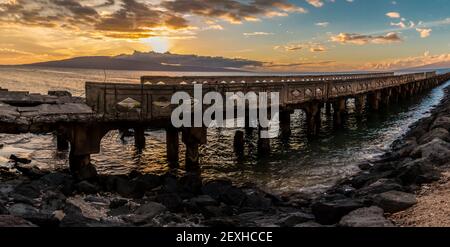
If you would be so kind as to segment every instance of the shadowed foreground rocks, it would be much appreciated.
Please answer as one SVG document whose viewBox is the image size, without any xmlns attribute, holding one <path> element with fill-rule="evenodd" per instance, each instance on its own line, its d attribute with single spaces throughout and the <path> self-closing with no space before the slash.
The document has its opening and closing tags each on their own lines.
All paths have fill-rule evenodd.
<svg viewBox="0 0 450 247">
<path fill-rule="evenodd" d="M 204 181 L 196 174 L 173 175 L 169 173 L 161 176 L 134 172 L 125 176 L 100 176 L 93 180 L 76 181 L 70 176 L 68 171 L 62 171 L 49 173 L 30 166 L 28 160 L 15 156 L 11 157 L 14 169 L 0 169 L 0 226 L 82 227 L 99 226 L 144 226 L 148 227 L 171 226 L 235 226 L 316 227 L 328 226 L 349 227 L 389 227 L 394 225 L 385 216 L 407 209 L 416 203 L 415 194 L 422 184 L 429 183 L 439 180 L 442 168 L 450 165 L 450 97 L 446 89 L 446 96 L 440 105 L 431 112 L 431 116 L 418 121 L 407 134 L 392 145 L 392 150 L 379 159 L 360 164 L 361 172 L 342 181 L 322 195 L 314 197 L 300 193 L 277 195 L 267 193 L 252 185 L 237 187 L 227 180 Z"/>
</svg>

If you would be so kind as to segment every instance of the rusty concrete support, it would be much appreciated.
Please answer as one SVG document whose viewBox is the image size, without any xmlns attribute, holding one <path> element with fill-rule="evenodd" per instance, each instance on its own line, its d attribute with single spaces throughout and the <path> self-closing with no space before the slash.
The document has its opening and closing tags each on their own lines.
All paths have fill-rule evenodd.
<svg viewBox="0 0 450 247">
<path fill-rule="evenodd" d="M 280 113 L 279 122 L 280 120 L 279 126 L 280 124 L 280 137 L 285 138 L 289 138 L 291 135 L 291 115 L 292 111 L 281 111 Z"/>
<path fill-rule="evenodd" d="M 166 131 L 166 150 L 167 160 L 170 168 L 178 168 L 179 166 L 179 131 L 175 128 L 167 128 Z"/>
<path fill-rule="evenodd" d="M 305 105 L 304 110 L 306 114 L 306 118 L 307 132 L 309 136 L 315 136 L 319 133 L 321 120 L 321 113 L 320 104 L 316 102 L 312 102 Z"/>
<path fill-rule="evenodd" d="M 366 101 L 367 99 L 366 95 L 362 94 L 361 95 L 357 95 L 355 98 L 355 109 L 356 113 L 360 114 L 363 113 L 366 105 Z"/>
<path fill-rule="evenodd" d="M 326 111 L 326 115 L 329 116 L 331 115 L 332 105 L 332 103 L 328 102 L 326 102 L 325 105 Z"/>
<path fill-rule="evenodd" d="M 269 155 L 271 151 L 270 138 L 263 138 L 262 133 L 262 131 L 266 131 L 269 129 L 265 128 L 261 128 L 261 126 L 258 130 L 258 155 L 261 157 L 265 157 Z"/>
<path fill-rule="evenodd" d="M 380 108 L 381 92 L 379 91 L 376 91 L 369 93 L 369 104 L 371 109 L 376 111 L 377 110 L 381 109 Z"/>
<path fill-rule="evenodd" d="M 344 117 L 346 113 L 346 99 L 344 98 L 339 98 L 333 102 L 334 116 L 334 125 L 338 127 L 342 126 L 344 122 Z"/>
<path fill-rule="evenodd" d="M 135 146 L 138 150 L 142 150 L 145 149 L 146 143 L 145 133 L 145 129 L 143 126 L 139 126 L 139 127 L 134 128 L 134 134 Z"/>
<path fill-rule="evenodd" d="M 70 142 L 70 149 L 69 160 L 70 170 L 73 175 L 76 179 L 83 180 L 88 180 L 97 177 L 97 172 L 95 168 L 90 161 L 90 155 L 95 154 L 100 152 L 101 141 L 105 134 L 109 131 L 108 127 L 97 124 L 82 124 L 69 127 L 67 135 Z"/>
<path fill-rule="evenodd" d="M 69 143 L 67 139 L 64 135 L 58 133 L 57 135 L 56 133 L 56 141 L 57 151 L 65 151 L 69 150 Z"/>
<path fill-rule="evenodd" d="M 238 158 L 243 158 L 244 154 L 245 143 L 244 136 L 244 132 L 239 130 L 235 132 L 234 139 L 234 143 L 233 143 L 235 154 L 236 154 Z"/>
<path fill-rule="evenodd" d="M 200 165 L 199 148 L 201 144 L 206 144 L 207 140 L 207 128 L 203 127 L 199 128 L 187 128 L 183 129 L 182 134 L 182 140 L 185 144 L 186 148 L 185 167 L 187 172 L 200 172 Z"/>
<path fill-rule="evenodd" d="M 380 104 L 381 102 L 382 106 L 386 108 L 389 107 L 390 100 L 392 95 L 392 90 L 389 88 L 382 90 L 381 93 Z"/>
</svg>

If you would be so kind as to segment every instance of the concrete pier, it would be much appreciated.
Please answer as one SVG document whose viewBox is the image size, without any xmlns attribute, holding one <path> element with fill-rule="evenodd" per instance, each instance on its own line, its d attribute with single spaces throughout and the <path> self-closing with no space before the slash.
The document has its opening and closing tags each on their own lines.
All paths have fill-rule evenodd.
<svg viewBox="0 0 450 247">
<path fill-rule="evenodd" d="M 306 114 L 306 125 L 309 136 L 317 136 L 321 127 L 321 108 L 325 107 L 325 115 L 330 115 L 333 107 L 335 126 L 342 126 L 345 118 L 348 99 L 355 99 L 355 111 L 359 113 L 363 111 L 376 111 L 402 99 L 406 99 L 430 89 L 450 79 L 450 73 L 439 75 L 433 72 L 398 75 L 390 73 L 350 74 L 303 76 L 236 76 L 214 77 L 203 76 L 185 77 L 142 77 L 142 84 L 95 83 L 86 82 L 86 98 L 72 97 L 69 93 L 49 91 L 49 95 L 31 94 L 27 92 L 17 92 L 0 89 L 0 132 L 12 134 L 27 133 L 55 133 L 57 149 L 62 151 L 70 148 L 69 159 L 70 169 L 77 180 L 92 179 L 97 176 L 95 165 L 91 163 L 90 155 L 99 153 L 102 138 L 111 130 L 134 129 L 135 146 L 139 151 L 148 148 L 145 144 L 145 128 L 166 129 L 167 160 L 171 168 L 179 168 L 179 134 L 182 133 L 182 141 L 186 148 L 185 167 L 186 171 L 200 171 L 200 147 L 207 143 L 207 127 L 191 128 L 176 128 L 171 125 L 171 114 L 176 106 L 171 104 L 171 98 L 175 92 L 183 91 L 191 95 L 193 91 L 193 82 L 202 82 L 204 92 L 216 91 L 222 94 L 229 92 L 278 92 L 280 96 L 280 136 L 289 139 L 292 126 L 290 116 L 295 109 L 302 109 Z M 264 129 L 258 128 L 258 152 L 261 157 L 271 154 L 270 139 L 262 138 L 261 133 Z M 238 129 L 234 138 L 234 145 L 237 156 L 243 155 L 244 145 L 244 133 Z M 247 120 L 246 129 L 247 135 L 251 129 Z"/>
</svg>

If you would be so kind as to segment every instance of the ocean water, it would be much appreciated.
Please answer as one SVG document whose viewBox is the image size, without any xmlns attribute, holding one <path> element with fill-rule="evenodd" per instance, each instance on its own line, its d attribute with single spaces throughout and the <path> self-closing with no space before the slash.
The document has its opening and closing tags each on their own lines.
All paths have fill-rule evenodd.
<svg viewBox="0 0 450 247">
<path fill-rule="evenodd" d="M 397 104 L 382 112 L 359 115 L 353 113 L 354 105 L 352 101 L 348 103 L 349 115 L 344 128 L 337 130 L 333 128 L 332 119 L 327 119 L 324 115 L 319 137 L 308 141 L 304 121 L 304 113 L 299 110 L 292 115 L 292 135 L 289 140 L 271 139 L 272 151 L 269 157 L 262 159 L 257 158 L 257 133 L 246 135 L 245 158 L 240 160 L 234 155 L 232 146 L 235 129 L 209 129 L 208 134 L 208 144 L 201 148 L 202 175 L 206 178 L 227 178 L 237 183 L 253 183 L 271 192 L 320 192 L 333 185 L 338 180 L 358 172 L 357 164 L 382 154 L 390 147 L 391 143 L 407 131 L 409 125 L 428 114 L 430 109 L 439 103 L 443 96 L 443 87 L 450 85 L 449 81 L 429 92 Z M 39 93 L 45 93 L 49 90 L 67 90 L 78 96 L 84 96 L 84 81 L 139 83 L 140 75 L 223 75 L 228 73 L 189 73 L 118 71 L 87 70 L 43 68 L 0 68 L 0 87 L 12 90 L 23 90 Z M 121 140 L 118 131 L 112 131 L 106 135 L 102 142 L 101 153 L 92 156 L 93 161 L 100 173 L 111 174 L 125 174 L 133 170 L 137 170 L 153 173 L 165 173 L 168 169 L 165 154 L 165 132 L 161 130 L 148 130 L 146 134 L 147 148 L 141 153 L 135 149 L 132 137 Z M 68 166 L 67 153 L 56 152 L 54 138 L 51 134 L 45 135 L 24 134 L 18 135 L 0 134 L 0 142 L 5 145 L 0 150 L 0 166 L 10 166 L 7 159 L 12 153 L 30 157 L 34 165 L 44 169 L 51 169 Z M 182 160 L 185 146 L 180 146 Z"/>
</svg>

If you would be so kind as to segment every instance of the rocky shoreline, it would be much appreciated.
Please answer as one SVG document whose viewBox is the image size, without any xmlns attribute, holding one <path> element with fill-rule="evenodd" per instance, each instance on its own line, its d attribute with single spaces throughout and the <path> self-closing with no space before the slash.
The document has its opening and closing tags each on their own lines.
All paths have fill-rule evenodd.
<svg viewBox="0 0 450 247">
<path fill-rule="evenodd" d="M 392 150 L 379 159 L 360 164 L 361 172 L 352 177 L 342 181 L 322 195 L 312 198 L 308 195 L 297 193 L 274 195 L 265 192 L 250 184 L 240 187 L 234 186 L 230 181 L 224 180 L 204 181 L 196 174 L 167 174 L 160 176 L 148 174 L 133 173 L 127 176 L 101 176 L 94 180 L 86 181 L 76 181 L 70 176 L 68 171 L 54 171 L 49 173 L 27 166 L 28 160 L 13 156 L 11 160 L 14 164 L 14 169 L 0 169 L 0 227 L 16 226 L 75 227 L 98 226 L 104 227 L 121 226 L 147 226 L 151 227 L 170 226 L 221 226 L 306 227 L 337 226 L 341 227 L 394 226 L 393 222 L 388 219 L 389 215 L 409 208 L 417 202 L 415 193 L 420 189 L 421 185 L 439 180 L 442 168 L 450 164 L 450 88 L 447 88 L 442 103 L 432 110 L 431 116 L 418 121 L 407 134 L 392 145 Z"/>
</svg>

